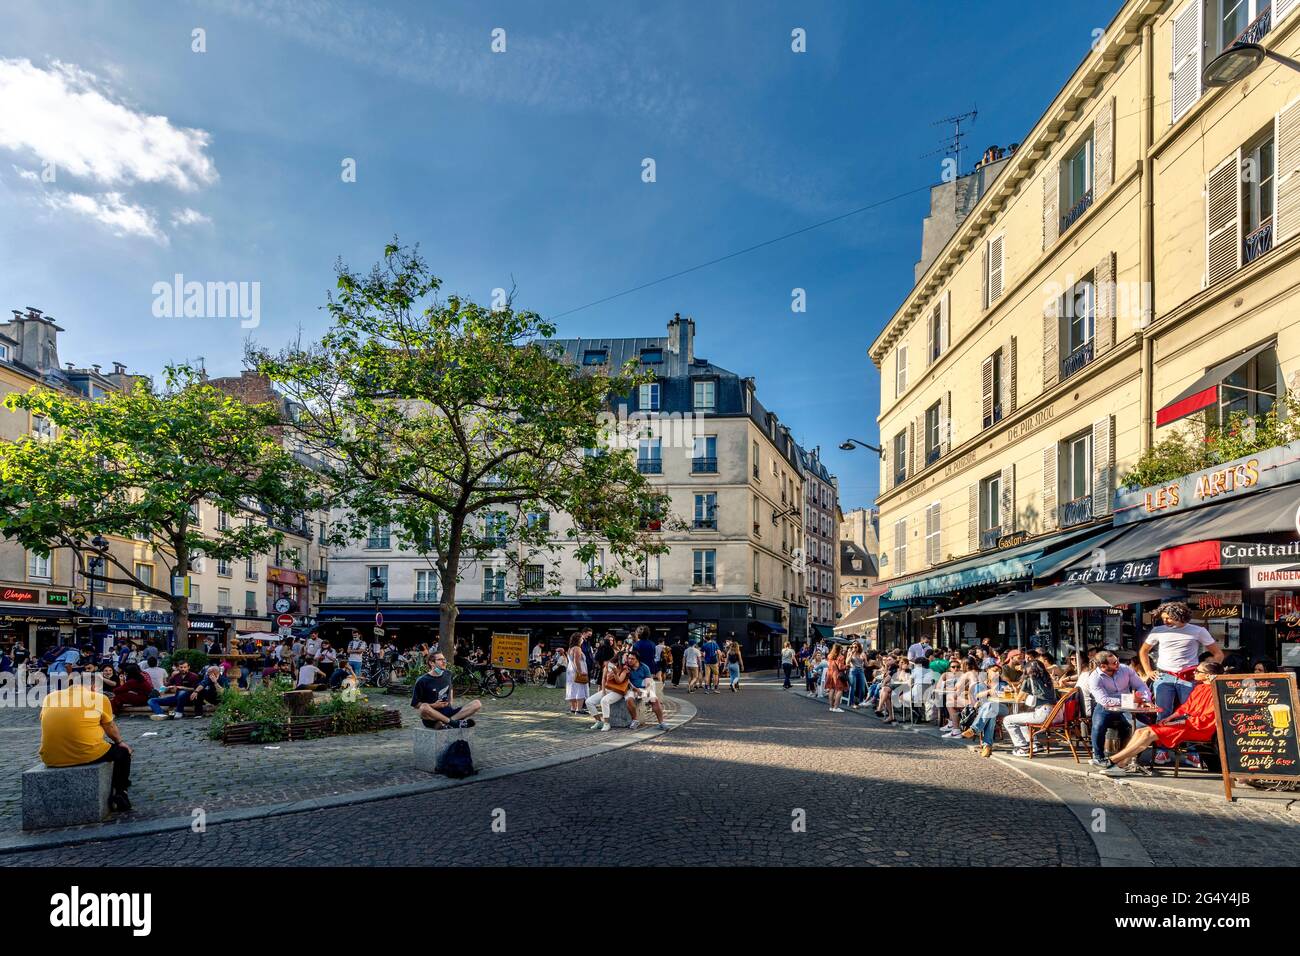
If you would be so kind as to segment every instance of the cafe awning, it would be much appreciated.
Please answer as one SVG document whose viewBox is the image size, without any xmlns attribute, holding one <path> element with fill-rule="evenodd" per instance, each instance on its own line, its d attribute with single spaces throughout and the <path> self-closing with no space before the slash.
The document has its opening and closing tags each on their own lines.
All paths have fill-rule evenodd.
<svg viewBox="0 0 1300 956">
<path fill-rule="evenodd" d="M 1109 528 L 1102 532 L 1085 538 L 1045 555 L 1033 564 L 1033 575 L 1035 579 L 1041 580 L 1052 577 L 1073 563 L 1083 554 L 1091 555 L 1094 550 L 1101 548 L 1122 533 L 1122 529 Z"/>
<path fill-rule="evenodd" d="M 1163 550 L 1197 542 L 1297 530 L 1297 513 L 1300 509 L 1300 485 L 1293 484 L 1128 526 L 1122 533 L 1098 548 L 1099 555 L 1095 557 L 1090 554 L 1069 567 L 1070 571 L 1084 571 L 1095 564 L 1109 565 L 1158 557 Z"/>
<path fill-rule="evenodd" d="M 1173 400 L 1157 411 L 1157 426 L 1163 426 L 1179 420 L 1218 403 L 1220 398 L 1220 389 L 1222 382 L 1264 351 L 1275 346 L 1274 342 L 1270 341 L 1241 352 L 1211 369 Z"/>
<path fill-rule="evenodd" d="M 1035 566 L 1050 549 L 1076 541 L 1082 537 L 1095 535 L 1097 529 L 1093 527 L 1043 537 L 1003 551 L 985 553 L 953 564 L 943 571 L 892 586 L 884 596 L 885 600 L 891 602 L 913 598 L 947 594 L 970 588 L 1019 580 L 1031 580 L 1035 575 Z"/>
<path fill-rule="evenodd" d="M 1140 603 L 1156 603 L 1186 596 L 1187 592 L 1179 589 L 1120 584 L 1088 584 L 1067 583 L 1028 591 L 1011 593 L 986 601 L 951 610 L 939 616 L 984 616 L 1010 614 L 1028 611 L 1101 609 Z"/>
</svg>

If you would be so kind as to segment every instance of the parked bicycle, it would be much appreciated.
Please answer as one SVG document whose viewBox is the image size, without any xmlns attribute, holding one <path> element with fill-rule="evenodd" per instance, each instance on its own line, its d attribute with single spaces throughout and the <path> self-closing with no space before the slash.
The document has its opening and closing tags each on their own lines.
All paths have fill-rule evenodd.
<svg viewBox="0 0 1300 956">
<path fill-rule="evenodd" d="M 507 698 L 512 694 L 515 687 L 515 679 L 510 671 L 486 665 L 476 667 L 463 667 L 459 669 L 453 682 L 453 688 L 457 694 L 486 694 L 499 699 Z"/>
<path fill-rule="evenodd" d="M 389 662 L 382 657 L 367 655 L 363 662 L 360 678 L 362 684 L 377 687 L 386 687 L 392 678 L 393 672 Z"/>
</svg>

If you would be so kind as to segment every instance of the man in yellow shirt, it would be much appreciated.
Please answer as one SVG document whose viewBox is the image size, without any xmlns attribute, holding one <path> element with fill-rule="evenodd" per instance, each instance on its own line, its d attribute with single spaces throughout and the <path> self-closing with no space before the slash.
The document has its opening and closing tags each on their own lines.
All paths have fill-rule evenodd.
<svg viewBox="0 0 1300 956">
<path fill-rule="evenodd" d="M 129 811 L 131 806 L 127 796 L 132 750 L 123 740 L 114 719 L 109 699 L 89 684 L 78 681 L 48 694 L 42 704 L 40 758 L 46 766 L 54 768 L 77 766 L 105 762 L 112 763 L 113 771 L 109 809 L 116 811 Z"/>
</svg>

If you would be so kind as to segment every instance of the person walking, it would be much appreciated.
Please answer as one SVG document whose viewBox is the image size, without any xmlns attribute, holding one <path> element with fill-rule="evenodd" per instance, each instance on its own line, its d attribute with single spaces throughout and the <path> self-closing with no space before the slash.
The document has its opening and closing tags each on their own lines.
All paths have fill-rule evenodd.
<svg viewBox="0 0 1300 956">
<path fill-rule="evenodd" d="M 795 653 L 792 647 L 787 644 L 782 648 L 781 657 L 781 665 L 784 677 L 783 688 L 788 690 L 792 688 L 791 679 L 791 675 L 794 668 Z"/>
<path fill-rule="evenodd" d="M 671 657 L 672 682 L 674 687 L 679 686 L 683 674 L 684 662 L 685 645 L 679 637 L 670 647 Z"/>
<path fill-rule="evenodd" d="M 843 713 L 844 711 L 839 705 L 842 695 L 847 689 L 847 682 L 845 674 L 846 664 L 841 646 L 836 644 L 830 651 L 827 661 L 827 666 L 825 674 L 825 688 L 828 694 L 830 712 Z"/>
<path fill-rule="evenodd" d="M 867 696 L 867 684 L 865 666 L 865 657 L 859 644 L 856 641 L 849 645 L 847 660 L 848 667 L 847 672 L 849 684 L 849 696 L 848 701 L 849 709 L 858 709 Z"/>
<path fill-rule="evenodd" d="M 727 655 L 727 662 L 731 691 L 734 693 L 738 691 L 740 686 L 740 675 L 744 668 L 743 655 L 738 641 L 729 641 Z"/>
<path fill-rule="evenodd" d="M 589 674 L 586 657 L 582 648 L 583 632 L 577 632 L 571 637 L 567 654 L 565 693 L 570 715 L 580 715 L 589 695 Z"/>
</svg>

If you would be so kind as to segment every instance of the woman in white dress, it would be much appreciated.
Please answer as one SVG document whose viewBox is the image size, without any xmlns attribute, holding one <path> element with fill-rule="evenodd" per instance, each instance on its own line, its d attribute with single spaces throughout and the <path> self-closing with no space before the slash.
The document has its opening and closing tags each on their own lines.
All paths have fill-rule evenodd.
<svg viewBox="0 0 1300 956">
<path fill-rule="evenodd" d="M 566 698 L 570 715 L 580 715 L 589 694 L 589 680 L 586 659 L 581 646 L 581 633 L 575 633 L 570 639 L 567 655 L 566 678 Z"/>
</svg>

